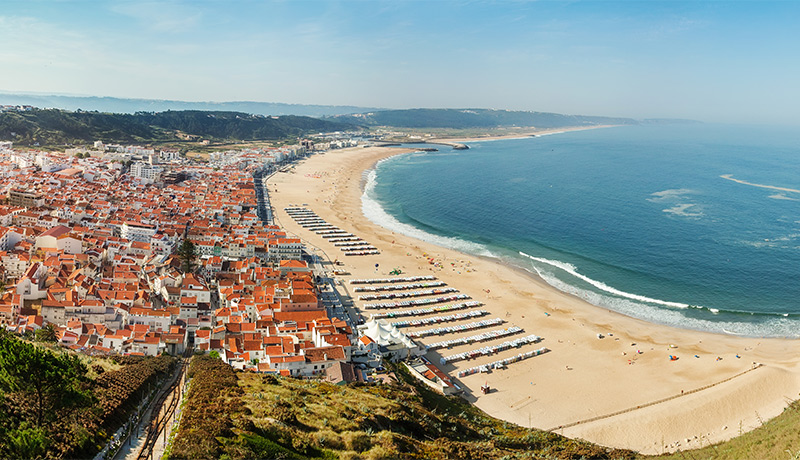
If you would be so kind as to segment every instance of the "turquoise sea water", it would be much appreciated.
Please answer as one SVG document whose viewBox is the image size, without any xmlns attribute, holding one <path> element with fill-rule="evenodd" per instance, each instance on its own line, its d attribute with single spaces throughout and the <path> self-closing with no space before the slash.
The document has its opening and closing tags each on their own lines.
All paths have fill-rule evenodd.
<svg viewBox="0 0 800 460">
<path fill-rule="evenodd" d="M 531 138 L 470 143 L 470 150 L 411 153 L 386 159 L 368 174 L 363 200 L 364 212 L 371 220 L 390 229 L 468 253 L 500 258 L 535 273 L 557 288 L 576 295 L 596 305 L 649 321 L 686 328 L 752 336 L 800 337 L 800 129 L 704 125 L 632 126 L 563 133 Z M 747 184 L 723 178 L 726 174 Z"/>
</svg>

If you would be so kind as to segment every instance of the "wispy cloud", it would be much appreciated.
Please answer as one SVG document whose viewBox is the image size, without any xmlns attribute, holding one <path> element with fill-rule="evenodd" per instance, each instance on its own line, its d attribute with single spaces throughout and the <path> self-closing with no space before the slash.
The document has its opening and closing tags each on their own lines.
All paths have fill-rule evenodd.
<svg viewBox="0 0 800 460">
<path fill-rule="evenodd" d="M 50 23 L 35 18 L 14 16 L 0 16 L 0 43 L 4 43 L 0 50 L 0 56 L 7 67 L 6 72 L 16 65 L 27 67 L 48 66 L 76 68 L 86 61 L 90 62 L 96 52 L 95 41 L 85 33 L 62 28 Z"/>
<path fill-rule="evenodd" d="M 112 12 L 135 19 L 143 27 L 151 31 L 179 33 L 186 31 L 198 26 L 204 14 L 200 8 L 178 2 L 151 1 L 145 2 L 131 1 L 129 2 L 115 3 L 109 8 Z"/>
<path fill-rule="evenodd" d="M 711 25 L 711 21 L 698 19 L 685 16 L 675 15 L 667 15 L 654 20 L 652 23 L 648 24 L 646 29 L 640 31 L 642 39 L 660 41 L 676 38 L 691 33 L 697 32 L 707 28 Z"/>
</svg>

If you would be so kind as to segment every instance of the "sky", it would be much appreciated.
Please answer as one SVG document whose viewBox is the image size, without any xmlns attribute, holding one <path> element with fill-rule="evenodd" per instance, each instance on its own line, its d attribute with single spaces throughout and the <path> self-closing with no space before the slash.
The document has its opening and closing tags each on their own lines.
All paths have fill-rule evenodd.
<svg viewBox="0 0 800 460">
<path fill-rule="evenodd" d="M 800 124 L 800 2 L 694 1 L 473 1 L 289 0 L 283 1 L 199 0 L 188 1 L 0 0 L 0 91 L 194 101 L 252 101 L 393 108 L 488 108 L 641 118 L 670 117 L 715 122 Z"/>
</svg>

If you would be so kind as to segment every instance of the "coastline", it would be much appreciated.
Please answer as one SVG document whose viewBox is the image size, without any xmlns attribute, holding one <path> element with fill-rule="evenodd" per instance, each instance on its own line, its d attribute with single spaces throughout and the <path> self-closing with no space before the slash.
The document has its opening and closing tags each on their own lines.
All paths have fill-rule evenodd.
<svg viewBox="0 0 800 460">
<path fill-rule="evenodd" d="M 457 380 L 466 390 L 468 399 L 491 415 L 522 425 L 553 430 L 568 436 L 583 438 L 603 445 L 633 449 L 646 453 L 692 448 L 736 436 L 779 414 L 800 389 L 796 340 L 744 338 L 659 326 L 606 310 L 559 291 L 526 270 L 493 259 L 465 254 L 395 233 L 372 223 L 362 215 L 361 198 L 363 177 L 379 160 L 412 150 L 373 147 L 337 150 L 303 160 L 289 173 L 278 173 L 267 182 L 280 226 L 335 258 L 339 251 L 329 242 L 291 221 L 282 208 L 305 203 L 325 220 L 357 235 L 380 249 L 380 256 L 342 258 L 350 275 L 344 279 L 376 277 L 375 263 L 379 263 L 378 275 L 384 276 L 396 266 L 409 274 L 431 274 L 479 302 L 494 316 L 524 328 L 526 334 L 540 335 L 551 352 L 488 374 L 475 374 Z M 441 366 L 451 377 L 461 370 L 517 353 L 509 351 L 486 357 Z M 486 382 L 499 391 L 481 395 L 479 387 Z M 442 262 L 443 269 L 429 266 L 424 257 L 433 257 Z M 457 347 L 443 355 L 477 348 L 473 345 Z M 669 361 L 668 354 L 679 354 L 679 361 Z M 440 354 L 430 351 L 429 356 L 436 363 Z M 420 340 L 428 344 L 440 339 L 432 337 Z M 765 365 L 752 371 L 754 361 Z"/>
<path fill-rule="evenodd" d="M 594 125 L 590 126 L 583 126 L 539 129 L 531 128 L 533 130 L 504 135 L 491 135 L 476 137 L 452 138 L 448 137 L 442 138 L 435 138 L 424 141 L 432 144 L 441 143 L 447 145 L 454 143 L 459 143 L 478 142 L 499 140 L 520 139 L 578 131 L 616 127 L 624 125 Z"/>
</svg>

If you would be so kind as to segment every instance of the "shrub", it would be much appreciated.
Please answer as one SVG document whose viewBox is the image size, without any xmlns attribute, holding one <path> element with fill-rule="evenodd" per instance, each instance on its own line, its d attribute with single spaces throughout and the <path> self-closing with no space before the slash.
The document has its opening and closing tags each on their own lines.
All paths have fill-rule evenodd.
<svg viewBox="0 0 800 460">
<path fill-rule="evenodd" d="M 333 449 L 340 450 L 344 448 L 345 446 L 341 436 L 337 433 L 331 430 L 321 430 L 316 432 L 313 436 L 315 440 L 317 445 L 321 448 Z"/>
<path fill-rule="evenodd" d="M 353 451 L 362 452 L 368 450 L 372 445 L 370 438 L 365 432 L 357 431 L 346 431 L 341 433 L 341 438 L 346 448 Z"/>
</svg>

